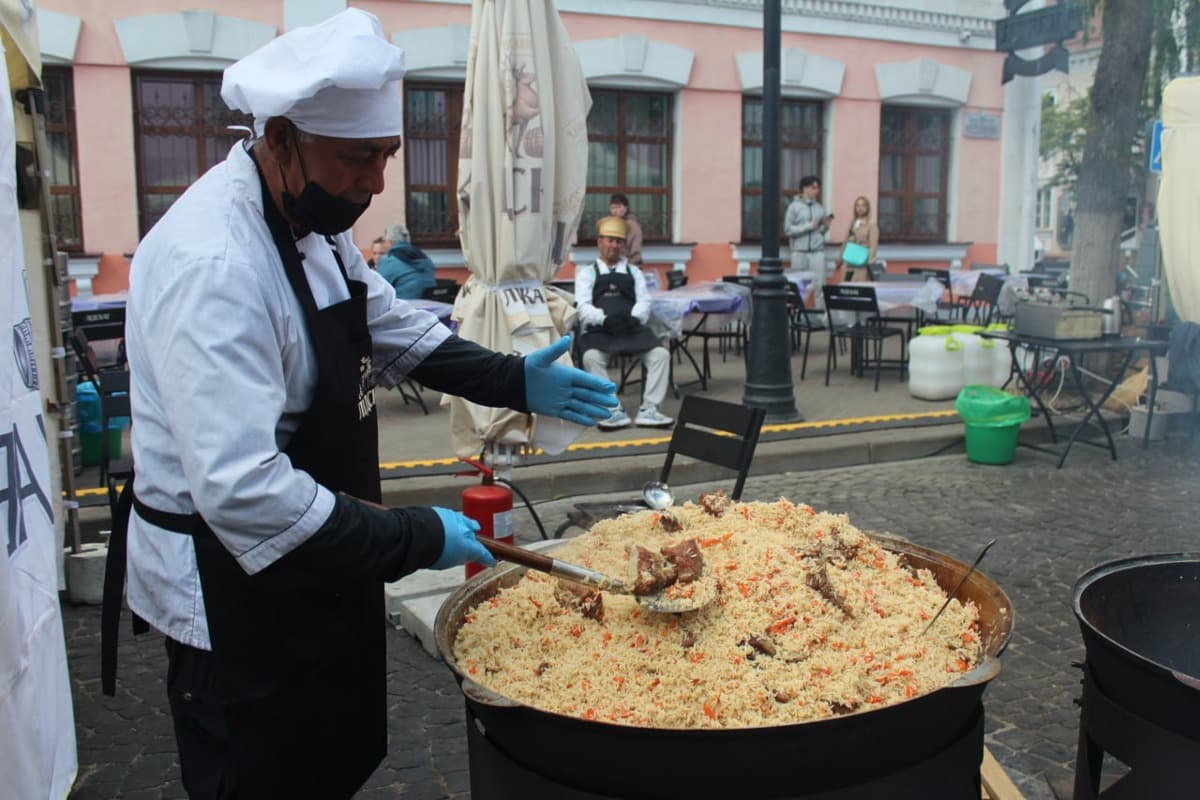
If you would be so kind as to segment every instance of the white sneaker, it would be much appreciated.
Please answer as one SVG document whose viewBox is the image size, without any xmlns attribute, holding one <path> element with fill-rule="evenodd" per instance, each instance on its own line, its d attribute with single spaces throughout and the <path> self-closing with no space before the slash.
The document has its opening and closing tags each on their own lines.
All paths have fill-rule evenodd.
<svg viewBox="0 0 1200 800">
<path fill-rule="evenodd" d="M 629 427 L 632 423 L 630 418 L 622 407 L 619 407 L 614 410 L 609 418 L 598 422 L 597 427 L 602 430 L 614 430 Z"/>
<path fill-rule="evenodd" d="M 665 427 L 673 425 L 674 419 L 661 413 L 655 405 L 645 405 L 640 408 L 635 421 L 638 426 L 649 427 Z"/>
</svg>

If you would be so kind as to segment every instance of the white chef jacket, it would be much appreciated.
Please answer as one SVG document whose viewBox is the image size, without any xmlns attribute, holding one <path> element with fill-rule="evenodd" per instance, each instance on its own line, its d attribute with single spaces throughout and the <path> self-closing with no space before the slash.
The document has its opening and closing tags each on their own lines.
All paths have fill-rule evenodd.
<svg viewBox="0 0 1200 800">
<path fill-rule="evenodd" d="M 578 315 L 583 327 L 602 324 L 606 314 L 592 303 L 596 276 L 625 271 L 633 275 L 635 290 L 635 303 L 630 314 L 643 324 L 647 323 L 651 310 L 651 300 L 642 271 L 622 257 L 617 264 L 611 267 L 598 258 L 593 265 L 577 267 L 575 279 L 575 293 Z"/>
<path fill-rule="evenodd" d="M 250 155 L 240 143 L 180 197 L 139 245 L 131 265 L 125 344 L 131 372 L 132 442 L 138 498 L 152 508 L 179 515 L 199 512 L 244 569 L 252 575 L 303 543 L 325 523 L 334 506 L 334 494 L 294 467 L 283 451 L 311 402 L 318 370 L 301 305 L 289 283 L 265 219 L 260 181 Z M 127 598 L 131 609 L 169 637 L 202 650 L 211 648 L 193 542 L 191 536 L 159 529 L 133 512 L 128 535 Z M 367 314 L 379 384 L 390 387 L 451 335 L 435 316 L 397 299 L 390 284 L 367 266 L 348 232 L 333 237 L 349 277 L 368 284 Z M 318 309 L 350 297 L 330 246 L 322 235 L 310 234 L 296 242 Z"/>
</svg>

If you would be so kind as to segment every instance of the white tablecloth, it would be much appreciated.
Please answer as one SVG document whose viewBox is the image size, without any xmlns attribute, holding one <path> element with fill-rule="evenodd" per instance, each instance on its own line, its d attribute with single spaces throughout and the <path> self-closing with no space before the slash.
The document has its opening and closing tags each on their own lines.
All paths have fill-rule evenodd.
<svg viewBox="0 0 1200 800">
<path fill-rule="evenodd" d="M 649 326 L 661 335 L 674 339 L 679 338 L 684 330 L 693 330 L 706 313 L 705 329 L 717 330 L 720 326 L 748 315 L 750 304 L 750 288 L 738 284 L 719 282 L 701 282 L 670 290 L 650 290 L 652 305 Z"/>
<path fill-rule="evenodd" d="M 935 277 L 922 281 L 842 282 L 846 286 L 869 287 L 874 288 L 880 312 L 885 316 L 894 310 L 906 307 L 915 307 L 926 313 L 934 313 L 945 288 Z"/>
</svg>

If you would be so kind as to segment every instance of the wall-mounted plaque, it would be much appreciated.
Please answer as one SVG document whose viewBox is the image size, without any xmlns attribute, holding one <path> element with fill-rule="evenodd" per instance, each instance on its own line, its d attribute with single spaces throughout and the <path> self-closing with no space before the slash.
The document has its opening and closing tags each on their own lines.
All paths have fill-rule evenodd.
<svg viewBox="0 0 1200 800">
<path fill-rule="evenodd" d="M 965 112 L 964 117 L 963 135 L 967 138 L 986 139 L 999 139 L 1001 134 L 1001 118 L 999 114 L 988 112 Z"/>
</svg>

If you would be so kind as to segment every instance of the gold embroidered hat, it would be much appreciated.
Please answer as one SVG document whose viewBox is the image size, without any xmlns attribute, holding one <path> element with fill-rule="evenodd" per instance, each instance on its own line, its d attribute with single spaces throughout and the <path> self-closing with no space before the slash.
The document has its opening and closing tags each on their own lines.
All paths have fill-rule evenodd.
<svg viewBox="0 0 1200 800">
<path fill-rule="evenodd" d="M 597 221 L 598 237 L 604 237 L 615 238 L 624 240 L 627 235 L 627 224 L 621 217 L 613 216 L 606 216 Z"/>
</svg>

